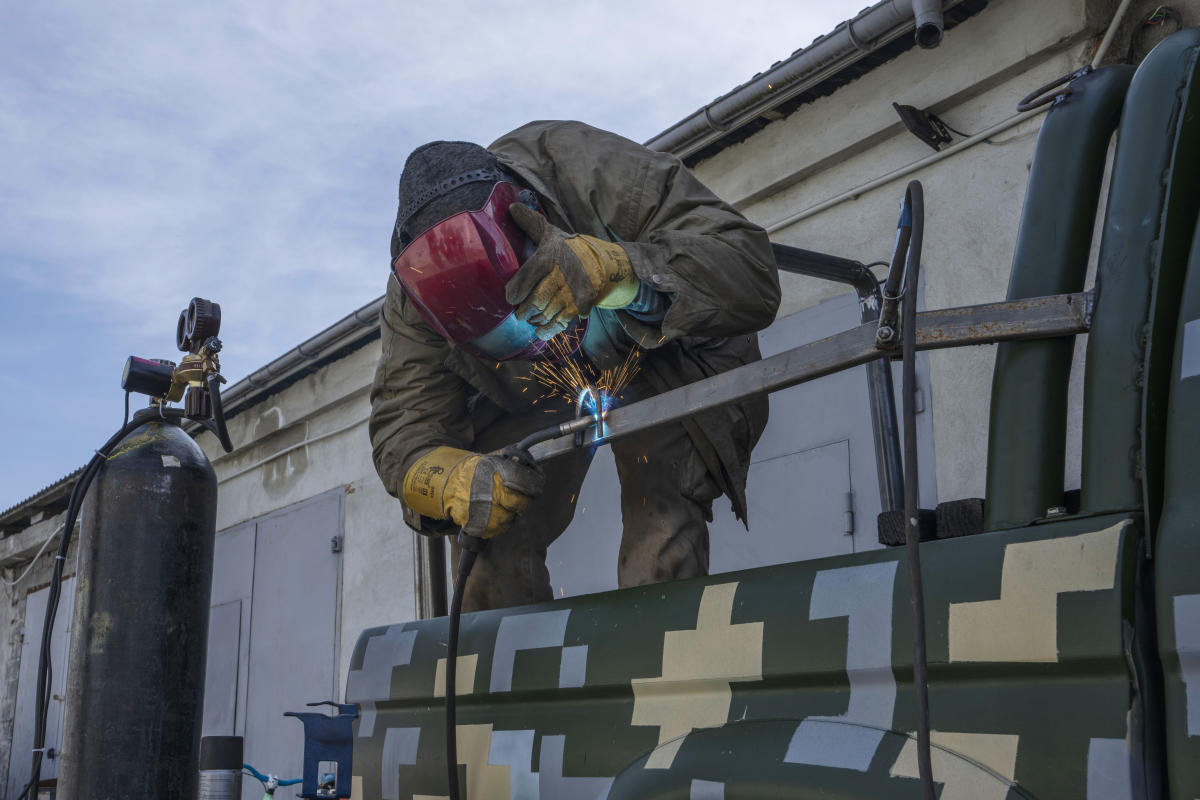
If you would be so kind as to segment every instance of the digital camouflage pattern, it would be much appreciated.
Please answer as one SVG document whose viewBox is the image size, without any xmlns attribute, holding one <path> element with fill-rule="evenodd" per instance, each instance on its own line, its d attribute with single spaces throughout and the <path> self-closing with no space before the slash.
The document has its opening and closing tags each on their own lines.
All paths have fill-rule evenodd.
<svg viewBox="0 0 1200 800">
<path fill-rule="evenodd" d="M 888 549 L 463 616 L 458 670 L 460 770 L 467 798 L 603 798 L 920 797 L 915 751 L 908 582 L 902 550 Z M 1107 515 L 923 544 L 928 624 L 933 762 L 942 800 L 1001 798 L 1128 798 L 1141 730 L 1136 659 L 1126 658 L 1141 540 L 1138 518 Z M 364 631 L 352 659 L 346 698 L 362 708 L 355 734 L 355 797 L 390 800 L 446 797 L 443 688 L 448 624 L 441 618 Z"/>
</svg>

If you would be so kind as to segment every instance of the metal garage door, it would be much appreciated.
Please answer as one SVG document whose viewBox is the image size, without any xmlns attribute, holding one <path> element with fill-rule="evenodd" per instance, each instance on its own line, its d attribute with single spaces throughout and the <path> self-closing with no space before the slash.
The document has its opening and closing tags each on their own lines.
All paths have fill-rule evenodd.
<svg viewBox="0 0 1200 800">
<path fill-rule="evenodd" d="M 749 473 L 747 492 L 748 515 L 753 525 L 749 531 L 727 515 L 716 517 L 710 527 L 710 573 L 718 573 L 853 552 L 853 493 L 851 481 L 848 440 L 841 440 L 821 446 L 753 461 Z"/>
<path fill-rule="evenodd" d="M 339 489 L 226 531 L 217 536 L 205 706 L 205 734 L 236 734 L 245 736 L 245 760 L 260 770 L 286 777 L 300 777 L 303 751 L 303 728 L 299 721 L 281 716 L 283 712 L 304 710 L 304 703 L 338 698 L 337 661 L 338 599 L 340 595 L 340 556 L 331 545 L 332 538 L 342 536 L 342 493 Z M 259 783 L 247 776 L 242 796 L 248 800 L 257 800 L 263 796 Z M 285 800 L 298 796 L 297 786 L 278 789 L 274 797 Z"/>
<path fill-rule="evenodd" d="M 36 679 L 48 592 L 47 587 L 28 593 L 25 606 L 24 640 L 22 646 L 6 797 L 17 797 L 30 778 L 34 730 L 34 708 L 36 704 Z M 64 707 L 63 699 L 69 647 L 69 635 L 74 609 L 74 577 L 63 581 L 60 602 L 51 641 L 52 689 L 46 724 L 46 746 L 60 750 Z M 41 776 L 42 781 L 57 778 L 58 758 L 43 758 Z"/>
</svg>

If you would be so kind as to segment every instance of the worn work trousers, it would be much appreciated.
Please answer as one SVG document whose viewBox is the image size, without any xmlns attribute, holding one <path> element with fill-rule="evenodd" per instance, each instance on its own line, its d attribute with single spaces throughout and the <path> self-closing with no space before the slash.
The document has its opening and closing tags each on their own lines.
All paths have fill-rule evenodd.
<svg viewBox="0 0 1200 800">
<path fill-rule="evenodd" d="M 712 501 L 721 493 L 684 428 L 675 422 L 611 443 L 621 488 L 622 537 L 617 571 L 620 588 L 706 575 L 709 563 L 708 521 L 712 519 Z M 552 600 L 553 594 L 546 559 L 548 546 L 560 536 L 573 519 L 580 489 L 593 456 L 591 447 L 545 462 L 546 487 L 504 535 L 492 539 L 474 566 L 462 604 L 465 611 L 499 608 Z M 476 434 L 475 451 L 488 452 L 513 444 L 528 434 L 574 417 L 566 408 L 560 415 L 539 411 L 521 416 L 504 417 Z M 458 565 L 459 548 L 452 537 L 452 565 Z M 589 514 L 616 512 L 589 508 Z"/>
</svg>

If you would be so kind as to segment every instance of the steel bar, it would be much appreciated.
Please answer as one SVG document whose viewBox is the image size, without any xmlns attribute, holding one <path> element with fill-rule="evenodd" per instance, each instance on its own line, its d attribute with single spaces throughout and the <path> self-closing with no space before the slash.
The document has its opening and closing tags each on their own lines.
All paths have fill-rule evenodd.
<svg viewBox="0 0 1200 800">
<path fill-rule="evenodd" d="M 899 429 L 895 405 L 895 395 L 890 363 L 886 360 L 878 359 L 866 364 L 871 419 L 876 455 L 876 467 L 879 484 L 881 511 L 894 510 L 902 507 L 904 487 L 899 438 Z"/>
<path fill-rule="evenodd" d="M 808 276 L 850 285 L 855 288 L 861 302 L 868 302 L 867 298 L 876 296 L 878 292 L 876 279 L 869 269 L 861 262 L 836 256 L 772 242 L 772 249 L 779 271 Z"/>
<path fill-rule="evenodd" d="M 899 435 L 891 368 L 887 361 L 877 360 L 867 364 L 868 395 L 882 511 L 902 508 L 904 488 Z M 854 287 L 859 299 L 861 323 L 879 320 L 882 298 L 878 281 L 867 266 L 857 261 L 776 243 L 771 244 L 778 268 L 782 271 L 847 284 Z"/>
<path fill-rule="evenodd" d="M 893 354 L 875 347 L 876 324 L 868 323 L 852 329 L 608 412 L 601 442 L 634 434 L 652 427 L 684 419 L 700 411 L 761 394 L 780 390 Z M 1071 335 L 1088 331 L 1090 321 L 1091 293 L 1077 293 L 922 312 L 917 315 L 916 349 L 924 350 Z M 541 462 L 576 449 L 573 435 L 541 442 L 530 449 L 534 458 Z M 594 431 L 586 432 L 584 445 L 598 443 Z"/>
<path fill-rule="evenodd" d="M 446 553 L 447 545 L 444 537 L 431 537 L 414 533 L 414 567 L 416 578 L 417 619 L 425 619 L 447 615 L 448 591 Z"/>
</svg>

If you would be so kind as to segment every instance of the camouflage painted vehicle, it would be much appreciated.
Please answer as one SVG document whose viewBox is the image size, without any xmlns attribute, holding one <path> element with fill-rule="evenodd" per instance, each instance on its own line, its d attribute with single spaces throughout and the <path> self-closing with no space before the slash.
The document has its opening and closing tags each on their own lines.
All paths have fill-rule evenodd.
<svg viewBox="0 0 1200 800">
<path fill-rule="evenodd" d="M 1048 114 L 1038 142 L 1009 298 L 1081 291 L 1107 145 L 1119 122 L 1088 347 L 1084 400 L 1082 485 L 1077 510 L 1060 509 L 1071 338 L 1000 345 L 994 377 L 985 532 L 922 543 L 934 773 L 942 800 L 1001 798 L 1191 798 L 1200 796 L 1200 474 L 1190 457 L 1200 450 L 1200 172 L 1200 30 L 1191 28 L 1166 39 L 1136 71 L 1112 66 L 1077 78 Z M 469 798 L 918 798 L 908 578 L 902 551 L 892 548 L 464 616 L 457 670 L 459 779 Z M 353 758 L 356 798 L 445 798 L 444 697 L 447 620 L 439 618 L 364 631 L 353 654 L 346 701 L 359 705 Z"/>
</svg>

